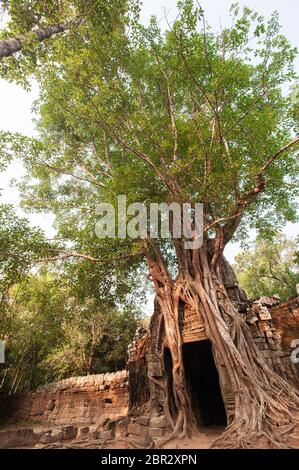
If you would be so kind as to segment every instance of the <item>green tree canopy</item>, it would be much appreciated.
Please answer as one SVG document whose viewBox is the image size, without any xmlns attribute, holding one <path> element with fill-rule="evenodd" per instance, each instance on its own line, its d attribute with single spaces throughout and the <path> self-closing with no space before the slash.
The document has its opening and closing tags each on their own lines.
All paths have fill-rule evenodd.
<svg viewBox="0 0 299 470">
<path fill-rule="evenodd" d="M 187 305 L 201 317 L 219 365 L 220 382 L 230 383 L 232 396 L 235 402 L 226 430 L 216 444 L 222 446 L 249 447 L 262 435 L 273 445 L 282 447 L 299 401 L 297 392 L 267 367 L 230 298 L 223 277 L 223 249 L 232 238 L 245 236 L 248 228 L 278 227 L 287 221 L 295 221 L 295 199 L 298 192 L 298 102 L 281 90 L 295 78 L 294 61 L 297 51 L 281 33 L 277 13 L 267 21 L 248 8 L 232 7 L 233 25 L 217 33 L 209 28 L 202 9 L 187 0 L 178 3 L 180 12 L 175 22 L 163 32 L 154 17 L 147 28 L 138 22 L 136 4 L 123 3 L 126 14 L 119 15 L 118 3 L 109 2 L 110 20 L 107 27 L 102 15 L 102 3 L 93 1 L 94 11 L 66 34 L 58 34 L 48 41 L 35 41 L 32 47 L 24 47 L 17 67 L 12 56 L 3 61 L 2 75 L 24 82 L 32 73 L 40 86 L 40 96 L 35 108 L 39 111 L 38 138 L 19 137 L 16 154 L 10 153 L 14 137 L 7 135 L 1 139 L 2 147 L 10 158 L 19 155 L 29 174 L 20 187 L 24 206 L 29 210 L 54 212 L 60 245 L 51 250 L 50 261 L 62 260 L 78 266 L 88 261 L 99 267 L 109 291 L 117 292 L 116 286 L 124 285 L 121 294 L 129 294 L 127 279 L 137 280 L 147 264 L 160 310 L 158 348 L 169 348 L 172 360 L 172 388 L 177 410 L 176 416 L 172 416 L 167 399 L 163 408 L 173 435 L 185 435 L 195 419 L 188 395 L 183 359 L 181 330 L 179 326 L 180 306 Z M 203 246 L 193 250 L 186 249 L 184 236 L 176 240 L 171 230 L 168 239 L 98 238 L 95 234 L 98 202 L 117 204 L 117 195 L 126 195 L 128 203 L 143 202 L 148 209 L 151 202 L 204 203 L 204 229 Z M 164 376 L 159 384 L 166 392 L 169 388 Z M 19 15 L 10 26 L 18 25 Z"/>
</svg>

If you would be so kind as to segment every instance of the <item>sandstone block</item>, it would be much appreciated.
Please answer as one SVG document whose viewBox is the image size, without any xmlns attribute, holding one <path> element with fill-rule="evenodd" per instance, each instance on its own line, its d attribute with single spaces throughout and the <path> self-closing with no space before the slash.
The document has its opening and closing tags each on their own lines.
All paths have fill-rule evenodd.
<svg viewBox="0 0 299 470">
<path fill-rule="evenodd" d="M 130 422 L 130 418 L 126 417 L 116 421 L 114 429 L 115 436 L 118 437 L 124 437 L 128 435 L 128 426 Z"/>
<path fill-rule="evenodd" d="M 87 434 L 88 432 L 89 434 L 89 427 L 83 427 L 79 429 L 78 436 L 82 437 L 82 436 Z"/>
<path fill-rule="evenodd" d="M 258 314 L 260 319 L 261 320 L 265 321 L 273 319 L 272 318 L 270 312 L 267 307 L 262 307 Z"/>
<path fill-rule="evenodd" d="M 154 428 L 162 428 L 167 427 L 167 423 L 165 418 L 162 414 L 162 416 L 154 417 L 151 418 L 149 422 L 150 426 Z"/>
<path fill-rule="evenodd" d="M 76 427 L 72 426 L 63 426 L 62 431 L 62 440 L 69 440 L 74 439 L 77 435 L 78 430 Z"/>
<path fill-rule="evenodd" d="M 139 435 L 137 434 L 139 434 L 140 426 L 136 423 L 130 423 L 128 427 L 128 432 L 131 434 Z"/>
<path fill-rule="evenodd" d="M 38 433 L 38 442 L 42 443 L 43 444 L 48 444 L 54 442 L 51 432 L 42 432 Z"/>
<path fill-rule="evenodd" d="M 98 433 L 98 438 L 103 439 L 112 439 L 113 437 L 113 432 L 110 430 L 104 430 Z"/>
<path fill-rule="evenodd" d="M 270 307 L 279 304 L 280 300 L 280 298 L 278 295 L 274 295 L 270 297 L 267 296 L 263 296 L 258 299 L 258 302 L 262 304 L 263 305 L 269 306 Z"/>
<path fill-rule="evenodd" d="M 34 433 L 33 429 L 27 429 L 12 430 L 8 431 L 4 431 L 0 432 L 0 448 L 8 448 L 34 444 L 39 441 L 39 436 L 35 433 Z"/>
<path fill-rule="evenodd" d="M 43 433 L 39 433 L 41 434 L 39 440 L 40 443 L 47 444 L 53 443 L 59 441 L 63 439 L 63 434 L 61 430 L 54 430 L 47 432 Z"/>
</svg>

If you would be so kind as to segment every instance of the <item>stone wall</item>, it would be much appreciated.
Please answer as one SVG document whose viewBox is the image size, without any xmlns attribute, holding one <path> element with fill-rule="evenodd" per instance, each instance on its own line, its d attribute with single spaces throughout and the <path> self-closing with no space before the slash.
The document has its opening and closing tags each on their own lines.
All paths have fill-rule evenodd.
<svg viewBox="0 0 299 470">
<path fill-rule="evenodd" d="M 293 350 L 291 347 L 292 340 L 299 339 L 299 296 L 281 304 L 275 296 L 271 298 L 267 297 L 262 297 L 253 302 L 246 319 L 250 326 L 255 341 L 268 366 L 290 383 L 298 389 L 299 387 L 299 364 L 293 364 L 291 360 L 291 354 Z"/>
<path fill-rule="evenodd" d="M 58 425 L 67 424 L 89 424 L 101 422 L 107 417 L 111 418 L 123 416 L 127 415 L 129 398 L 128 383 L 128 372 L 124 370 L 115 373 L 96 375 L 91 375 L 83 377 L 74 377 L 41 387 L 36 391 L 31 393 L 0 398 L 0 411 L 1 423 L 12 423 L 28 421 L 44 424 Z"/>
</svg>

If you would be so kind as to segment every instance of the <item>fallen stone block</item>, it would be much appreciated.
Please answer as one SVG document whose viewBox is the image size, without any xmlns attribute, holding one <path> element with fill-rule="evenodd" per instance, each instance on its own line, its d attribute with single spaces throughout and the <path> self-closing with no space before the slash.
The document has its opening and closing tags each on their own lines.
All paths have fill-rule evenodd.
<svg viewBox="0 0 299 470">
<path fill-rule="evenodd" d="M 56 442 L 62 440 L 63 436 L 63 434 L 61 430 L 54 430 L 52 431 L 43 433 L 39 433 L 39 442 L 44 444 L 48 444 Z"/>
<path fill-rule="evenodd" d="M 139 435 L 141 426 L 139 424 L 135 423 L 130 423 L 128 427 L 128 433 L 131 434 Z"/>
<path fill-rule="evenodd" d="M 38 442 L 39 438 L 38 434 L 34 433 L 33 429 L 23 429 L 6 431 L 0 432 L 0 448 L 9 448 L 29 445 L 33 445 Z"/>
<path fill-rule="evenodd" d="M 257 302 L 261 304 L 266 306 L 271 307 L 280 303 L 280 298 L 278 295 L 274 295 L 270 297 L 266 296 L 264 296 L 260 297 L 257 301 L 254 302 Z"/>
<path fill-rule="evenodd" d="M 114 433 L 116 437 L 126 437 L 128 434 L 128 426 L 130 422 L 130 419 L 127 417 L 123 417 L 125 418 L 120 419 L 115 422 Z"/>
</svg>

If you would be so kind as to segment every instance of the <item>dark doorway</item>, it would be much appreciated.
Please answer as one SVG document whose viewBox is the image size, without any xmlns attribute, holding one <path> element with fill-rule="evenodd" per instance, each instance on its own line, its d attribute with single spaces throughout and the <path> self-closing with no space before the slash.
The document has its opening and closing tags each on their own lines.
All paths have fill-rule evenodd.
<svg viewBox="0 0 299 470">
<path fill-rule="evenodd" d="M 187 387 L 191 397 L 192 407 L 199 425 L 227 425 L 225 409 L 221 393 L 217 368 L 216 368 L 212 351 L 211 342 L 207 340 L 187 343 L 183 344 L 183 357 L 187 383 Z"/>
</svg>

